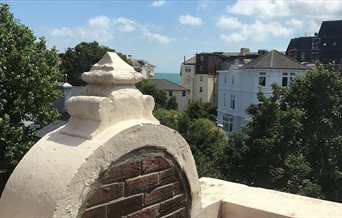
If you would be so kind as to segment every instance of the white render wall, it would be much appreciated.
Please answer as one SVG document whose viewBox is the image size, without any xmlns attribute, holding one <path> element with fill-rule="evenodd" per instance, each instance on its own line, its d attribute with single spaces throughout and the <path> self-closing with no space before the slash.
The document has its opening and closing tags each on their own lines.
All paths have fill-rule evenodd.
<svg viewBox="0 0 342 218">
<path fill-rule="evenodd" d="M 172 97 L 173 95 L 176 99 L 178 106 L 178 111 L 184 111 L 186 110 L 188 106 L 189 96 L 189 91 L 185 91 L 186 96 L 182 96 L 183 91 L 181 90 L 173 90 L 172 93 Z M 168 96 L 168 93 L 167 94 L 167 95 L 169 98 L 170 96 Z"/>
<path fill-rule="evenodd" d="M 181 66 L 181 78 L 180 85 L 190 90 L 189 95 L 189 100 L 192 100 L 193 98 L 193 88 L 194 84 L 195 70 L 195 65 L 188 65 L 183 63 Z M 190 71 L 186 71 L 186 69 L 190 69 Z"/>
<path fill-rule="evenodd" d="M 281 85 L 282 81 L 282 73 L 288 73 L 288 78 L 290 75 L 290 73 L 295 73 L 296 76 L 305 74 L 306 70 L 278 69 L 239 69 L 238 65 L 231 65 L 230 70 L 219 71 L 219 89 L 218 112 L 218 123 L 223 124 L 223 115 L 229 115 L 234 117 L 233 130 L 238 132 L 241 128 L 241 125 L 249 120 L 249 116 L 246 114 L 245 110 L 252 104 L 259 104 L 257 97 L 259 82 L 259 78 L 260 72 L 266 72 L 266 85 L 261 89 L 267 96 L 272 93 L 271 84 L 276 83 Z M 231 110 L 231 95 L 235 95 L 235 108 Z M 234 77 L 234 84 L 232 84 L 232 77 Z"/>
</svg>

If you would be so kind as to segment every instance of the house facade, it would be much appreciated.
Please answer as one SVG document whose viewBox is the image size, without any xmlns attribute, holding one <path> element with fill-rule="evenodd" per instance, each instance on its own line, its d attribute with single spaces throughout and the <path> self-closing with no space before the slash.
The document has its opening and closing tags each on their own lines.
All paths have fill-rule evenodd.
<svg viewBox="0 0 342 218">
<path fill-rule="evenodd" d="M 186 61 L 181 65 L 181 86 L 187 87 L 190 91 L 190 100 L 202 102 L 209 102 L 215 104 L 217 103 L 217 84 L 216 86 L 217 79 L 217 75 L 216 71 L 218 68 L 219 60 L 220 62 L 219 56 L 213 53 L 200 53 Z"/>
<path fill-rule="evenodd" d="M 319 31 L 312 36 L 308 36 L 295 38 L 291 39 L 286 51 L 286 54 L 300 62 L 313 63 L 316 61 L 326 64 L 330 62 L 334 62 L 337 64 L 342 64 L 342 20 L 337 20 L 333 21 L 323 21 Z"/>
<path fill-rule="evenodd" d="M 141 73 L 145 79 L 149 79 L 154 77 L 154 71 L 156 66 L 153 65 L 147 62 L 146 60 L 142 59 L 136 59 L 134 58 L 130 55 L 128 55 L 127 58 L 132 62 L 132 66 L 136 72 Z"/>
<path fill-rule="evenodd" d="M 260 86 L 266 96 L 272 94 L 271 84 L 276 83 L 285 87 L 289 86 L 292 79 L 296 76 L 305 74 L 308 68 L 285 55 L 277 51 L 273 50 L 249 62 L 238 60 L 232 60 L 224 66 L 227 68 L 219 71 L 219 84 L 218 117 L 218 123 L 223 125 L 223 130 L 228 134 L 233 131 L 240 131 L 243 124 L 247 122 L 250 118 L 245 111 L 251 104 L 258 104 L 257 94 Z"/>
<path fill-rule="evenodd" d="M 243 48 L 238 52 L 227 53 L 223 52 L 214 52 L 210 53 L 204 52 L 196 54 L 195 56 L 187 60 L 182 63 L 180 72 L 181 76 L 181 86 L 184 86 L 190 90 L 190 95 L 189 99 L 191 100 L 208 103 L 209 102 L 217 106 L 218 102 L 218 80 L 219 80 L 217 71 L 221 68 L 222 63 L 229 59 L 233 57 L 250 56 L 255 57 L 259 55 L 256 53 L 251 53 L 248 48 Z"/>
<path fill-rule="evenodd" d="M 173 95 L 176 99 L 176 101 L 178 106 L 177 110 L 180 111 L 184 111 L 187 109 L 189 100 L 189 93 L 190 93 L 189 89 L 186 88 L 172 82 L 168 80 L 164 79 L 150 79 L 151 82 L 159 89 L 165 92 L 167 98 L 171 98 Z"/>
</svg>

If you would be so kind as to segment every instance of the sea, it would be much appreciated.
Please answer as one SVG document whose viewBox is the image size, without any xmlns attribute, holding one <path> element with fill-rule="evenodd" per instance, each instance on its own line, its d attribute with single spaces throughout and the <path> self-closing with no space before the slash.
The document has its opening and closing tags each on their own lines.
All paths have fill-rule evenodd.
<svg viewBox="0 0 342 218">
<path fill-rule="evenodd" d="M 154 78 L 157 79 L 166 79 L 170 81 L 179 85 L 180 83 L 180 77 L 179 73 L 171 73 L 159 72 L 155 72 L 154 74 Z"/>
</svg>

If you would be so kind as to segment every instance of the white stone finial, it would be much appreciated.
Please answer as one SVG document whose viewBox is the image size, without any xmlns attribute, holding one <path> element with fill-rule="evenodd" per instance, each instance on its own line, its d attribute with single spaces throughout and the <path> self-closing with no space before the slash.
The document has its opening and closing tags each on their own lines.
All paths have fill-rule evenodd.
<svg viewBox="0 0 342 218">
<path fill-rule="evenodd" d="M 134 68 L 121 59 L 116 53 L 112 52 L 107 52 L 98 63 L 94 64 L 89 72 L 82 73 L 82 79 L 89 84 L 100 84 L 104 85 L 125 84 L 134 84 L 138 82 L 143 78 L 142 74 L 135 72 Z"/>
<path fill-rule="evenodd" d="M 160 123 L 152 114 L 154 106 L 154 99 L 150 96 L 143 94 L 133 85 L 144 77 L 139 73 L 135 72 L 133 67 L 124 62 L 115 52 L 107 52 L 99 62 L 92 66 L 91 70 L 82 74 L 82 79 L 88 83 L 82 92 L 82 96 L 73 97 L 68 100 L 68 112 L 71 117 L 67 124 L 61 131 L 62 134 L 74 136 L 89 139 L 94 137 L 107 128 L 115 125 L 120 122 L 134 120 L 141 123 Z"/>
</svg>

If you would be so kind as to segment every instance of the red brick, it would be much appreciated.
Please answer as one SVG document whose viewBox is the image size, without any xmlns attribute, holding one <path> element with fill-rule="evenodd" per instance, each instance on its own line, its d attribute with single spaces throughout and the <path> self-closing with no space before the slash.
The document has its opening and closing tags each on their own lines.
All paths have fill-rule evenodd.
<svg viewBox="0 0 342 218">
<path fill-rule="evenodd" d="M 127 216 L 127 218 L 154 218 L 159 217 L 160 213 L 160 205 L 156 205 L 149 207 L 139 211 L 133 214 Z"/>
<path fill-rule="evenodd" d="M 103 182 L 105 184 L 112 183 L 118 181 L 122 181 L 126 179 L 135 177 L 139 175 L 140 175 L 141 169 L 140 161 L 136 161 L 136 162 L 127 163 L 116 167 L 111 168 L 106 174 Z"/>
<path fill-rule="evenodd" d="M 175 170 L 176 169 L 173 168 L 160 172 L 160 184 L 163 185 L 175 182 L 178 179 L 176 175 Z"/>
<path fill-rule="evenodd" d="M 185 199 L 184 195 L 178 195 L 171 199 L 163 202 L 161 204 L 161 215 L 165 215 L 175 211 L 181 208 L 186 206 L 187 202 L 186 197 Z"/>
<path fill-rule="evenodd" d="M 93 207 L 93 206 L 108 202 L 109 201 L 117 199 L 123 196 L 124 188 L 123 190 L 124 185 L 122 182 L 120 183 L 116 183 L 104 186 L 102 186 L 98 188 L 97 189 L 91 198 L 88 202 L 88 207 Z"/>
<path fill-rule="evenodd" d="M 121 217 L 121 216 L 130 214 L 139 210 L 142 208 L 142 195 L 138 195 L 136 196 L 135 196 L 123 199 L 114 203 L 110 204 L 107 205 L 107 216 L 108 218 L 112 218 Z"/>
<path fill-rule="evenodd" d="M 102 206 L 100 207 L 87 209 L 82 215 L 81 218 L 106 218 L 106 210 L 105 206 Z"/>
<path fill-rule="evenodd" d="M 187 212 L 185 207 L 184 207 L 179 210 L 173 213 L 173 218 L 184 218 L 191 217 L 187 215 Z"/>
<path fill-rule="evenodd" d="M 155 174 L 151 174 L 142 176 L 132 179 L 130 179 L 126 181 L 125 190 L 125 196 L 133 195 L 134 194 L 141 193 L 152 190 L 153 189 L 159 185 L 159 174 L 157 173 L 153 173 Z"/>
<path fill-rule="evenodd" d="M 142 173 L 145 174 L 158 171 L 164 170 L 170 168 L 170 164 L 169 163 L 164 157 L 160 156 L 156 156 L 142 161 Z"/>
<path fill-rule="evenodd" d="M 145 205 L 148 205 L 163 201 L 173 197 L 174 193 L 174 185 L 172 184 L 168 184 L 170 185 L 163 186 L 158 188 L 154 190 L 149 193 L 145 193 L 145 201 L 144 199 Z"/>
<path fill-rule="evenodd" d="M 181 181 L 177 181 L 179 182 L 174 183 L 174 191 L 175 193 L 173 194 L 178 195 L 184 193 L 184 191 Z"/>
</svg>

